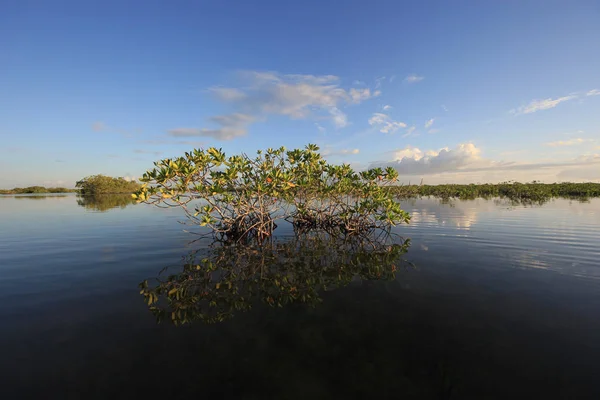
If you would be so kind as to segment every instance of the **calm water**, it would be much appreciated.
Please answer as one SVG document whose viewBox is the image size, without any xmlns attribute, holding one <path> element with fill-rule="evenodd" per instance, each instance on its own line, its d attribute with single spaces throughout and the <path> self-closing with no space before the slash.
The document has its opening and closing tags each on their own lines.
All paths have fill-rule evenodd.
<svg viewBox="0 0 600 400">
<path fill-rule="evenodd" d="M 315 309 L 298 303 L 280 309 L 258 304 L 253 309 L 217 325 L 197 323 L 178 328 L 167 323 L 157 324 L 138 291 L 138 282 L 156 276 L 164 266 L 180 266 L 183 257 L 195 248 L 178 210 L 166 210 L 114 200 L 93 204 L 70 195 L 43 197 L 0 197 L 0 392 L 3 398 L 141 398 L 145 396 L 168 398 L 302 399 L 353 398 L 600 398 L 600 199 L 585 203 L 557 200 L 540 207 L 515 206 L 505 201 L 479 200 L 444 204 L 432 198 L 405 202 L 404 206 L 412 215 L 412 222 L 397 232 L 412 239 L 411 249 L 403 256 L 416 267 L 400 269 L 395 280 L 352 281 L 348 286 L 322 293 L 323 303 Z"/>
</svg>

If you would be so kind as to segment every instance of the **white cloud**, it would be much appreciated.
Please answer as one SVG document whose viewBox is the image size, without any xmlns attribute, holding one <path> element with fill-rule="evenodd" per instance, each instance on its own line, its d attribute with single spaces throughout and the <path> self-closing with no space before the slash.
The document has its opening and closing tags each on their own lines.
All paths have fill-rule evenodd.
<svg viewBox="0 0 600 400">
<path fill-rule="evenodd" d="M 193 128 L 176 128 L 172 129 L 169 129 L 169 136 L 181 137 L 194 136 L 211 136 L 202 134 L 202 132 L 207 129 Z"/>
<path fill-rule="evenodd" d="M 380 90 L 372 91 L 368 88 L 352 88 L 347 90 L 340 87 L 338 77 L 331 75 L 316 76 L 312 75 L 289 74 L 287 75 L 271 72 L 244 71 L 239 74 L 244 83 L 240 88 L 217 87 L 208 89 L 221 100 L 236 105 L 239 112 L 253 116 L 283 115 L 293 119 L 305 119 L 317 114 L 324 118 L 327 114 L 336 127 L 343 127 L 348 124 L 347 117 L 340 109 L 342 105 L 357 104 L 380 95 Z M 225 135 L 209 129 L 196 130 L 192 132 L 177 130 L 172 130 L 180 133 L 199 133 L 204 132 L 206 136 L 221 137 L 229 137 L 242 136 L 238 125 L 234 131 L 229 130 Z"/>
<path fill-rule="evenodd" d="M 560 172 L 556 175 L 556 180 L 563 181 L 574 181 L 599 182 L 598 170 L 598 166 L 594 165 L 590 165 L 592 166 L 573 167 L 565 169 Z"/>
<path fill-rule="evenodd" d="M 591 139 L 575 138 L 564 141 L 557 141 L 545 143 L 545 145 L 552 147 L 557 147 L 570 146 L 579 145 L 588 142 L 592 141 Z"/>
<path fill-rule="evenodd" d="M 168 135 L 176 137 L 193 137 L 197 136 L 202 137 L 211 137 L 218 140 L 231 140 L 237 137 L 244 136 L 247 131 L 245 128 L 241 129 L 235 128 L 227 128 L 222 128 L 217 129 L 197 128 L 175 128 L 168 131 Z"/>
<path fill-rule="evenodd" d="M 238 126 L 250 124 L 256 120 L 253 116 L 245 114 L 238 113 L 234 113 L 234 114 L 218 116 L 211 117 L 210 120 L 218 124 L 226 127 L 233 126 Z"/>
<path fill-rule="evenodd" d="M 416 83 L 421 81 L 425 78 L 423 76 L 419 76 L 416 74 L 410 74 L 412 75 L 408 75 L 404 80 L 404 82 L 409 83 Z"/>
<path fill-rule="evenodd" d="M 424 157 L 425 153 L 418 148 L 414 148 L 410 145 L 405 148 L 397 151 L 394 154 L 394 161 L 401 161 L 405 158 L 410 158 L 415 160 L 419 160 Z M 439 153 L 433 151 L 429 151 L 429 156 L 434 156 Z"/>
<path fill-rule="evenodd" d="M 391 83 L 396 79 L 396 75 L 392 75 L 389 79 L 390 84 Z"/>
<path fill-rule="evenodd" d="M 329 84 L 337 82 L 339 79 L 339 77 L 332 75 L 315 76 L 315 75 L 291 74 L 287 74 L 289 75 L 285 75 L 283 80 L 288 79 L 292 81 L 292 82 L 305 83 L 316 85 Z"/>
<path fill-rule="evenodd" d="M 387 77 L 383 76 L 382 77 L 376 78 L 375 81 L 375 89 L 377 89 L 381 87 L 382 83 L 385 79 Z"/>
<path fill-rule="evenodd" d="M 582 134 L 586 132 L 583 130 L 579 130 L 575 131 L 567 132 L 563 133 L 563 135 L 567 135 L 568 136 L 576 134 Z"/>
<path fill-rule="evenodd" d="M 441 107 L 443 110 L 443 111 L 447 112 L 449 111 L 447 107 L 446 106 L 442 104 Z"/>
<path fill-rule="evenodd" d="M 370 125 L 381 124 L 387 119 L 390 117 L 385 114 L 381 113 L 374 113 L 372 117 L 368 121 Z"/>
<path fill-rule="evenodd" d="M 447 147 L 442 149 L 425 151 L 411 146 L 395 151 L 389 161 L 380 161 L 371 163 L 370 167 L 384 167 L 391 166 L 400 172 L 400 182 L 417 181 L 424 179 L 426 184 L 455 183 L 497 182 L 510 180 L 525 181 L 539 180 L 547 182 L 552 182 L 568 180 L 583 181 L 600 181 L 600 177 L 597 173 L 600 162 L 600 154 L 589 154 L 574 158 L 563 160 L 541 160 L 537 162 L 523 163 L 496 161 L 481 157 L 481 150 L 472 143 L 463 143 L 452 149 Z"/>
<path fill-rule="evenodd" d="M 326 129 L 324 127 L 317 123 L 315 123 L 315 125 L 320 133 L 322 133 L 322 134 L 326 132 Z"/>
<path fill-rule="evenodd" d="M 214 87 L 209 89 L 210 93 L 211 92 L 221 100 L 226 101 L 238 101 L 242 100 L 246 98 L 246 94 L 242 91 L 238 89 L 234 88 Z"/>
<path fill-rule="evenodd" d="M 328 112 L 332 115 L 332 119 L 334 124 L 337 128 L 342 128 L 348 125 L 347 116 L 346 114 L 341 111 L 336 107 L 331 107 Z"/>
<path fill-rule="evenodd" d="M 353 104 L 354 103 L 357 104 L 362 102 L 363 101 L 367 100 L 372 97 L 376 97 L 380 95 L 382 91 L 376 91 L 371 94 L 370 89 L 367 88 L 363 89 L 358 89 L 352 88 L 348 91 Z"/>
<path fill-rule="evenodd" d="M 360 150 L 357 148 L 353 148 L 355 149 L 347 149 L 341 150 L 341 153 L 344 154 L 359 154 Z"/>
<path fill-rule="evenodd" d="M 411 136 L 416 129 L 416 127 L 414 126 L 410 126 L 412 127 L 407 128 L 406 133 L 402 136 L 403 138 Z"/>
<path fill-rule="evenodd" d="M 162 153 L 158 151 L 153 151 L 140 149 L 136 149 L 132 151 L 137 154 L 150 154 L 156 156 L 158 156 Z"/>
<path fill-rule="evenodd" d="M 432 118 L 426 121 L 424 126 L 426 130 L 427 129 L 429 128 L 433 125 L 434 121 L 434 118 Z"/>
<path fill-rule="evenodd" d="M 182 144 L 192 146 L 196 148 L 200 148 L 206 146 L 206 142 L 198 141 L 189 141 L 181 140 L 183 141 L 179 141 L 175 142 L 178 144 Z"/>
<path fill-rule="evenodd" d="M 378 128 L 380 132 L 385 133 L 392 133 L 396 132 L 399 128 L 406 128 L 407 125 L 403 122 L 395 121 L 386 114 L 380 113 L 374 113 L 372 117 L 368 121 L 370 125 Z"/>
<path fill-rule="evenodd" d="M 455 149 L 443 148 L 437 151 L 431 150 L 425 151 L 409 146 L 394 153 L 393 161 L 376 163 L 375 166 L 393 166 L 400 174 L 407 175 L 423 175 L 443 172 L 454 171 L 471 164 L 481 161 L 480 150 L 472 143 L 459 144 Z"/>
<path fill-rule="evenodd" d="M 172 141 L 163 139 L 147 139 L 145 140 L 139 140 L 138 142 L 140 143 L 154 145 L 167 145 L 172 144 Z"/>
<path fill-rule="evenodd" d="M 358 148 L 350 149 L 343 149 L 335 151 L 328 148 L 325 149 L 320 152 L 324 156 L 346 155 L 355 155 L 360 153 L 360 151 Z"/>
<path fill-rule="evenodd" d="M 435 129 L 430 129 L 429 128 L 428 133 L 432 134 L 437 133 L 441 130 L 437 129 L 433 128 Z"/>
<path fill-rule="evenodd" d="M 586 94 L 586 96 L 595 96 L 600 95 L 600 90 L 596 89 L 595 89 L 588 91 Z"/>
<path fill-rule="evenodd" d="M 392 109 L 393 107 L 390 105 L 384 105 L 383 108 L 384 111 L 387 111 Z"/>
<path fill-rule="evenodd" d="M 585 163 L 592 162 L 600 162 L 600 154 L 584 154 L 586 155 L 582 155 L 577 158 L 576 161 Z"/>
<path fill-rule="evenodd" d="M 516 109 L 510 110 L 510 113 L 517 115 L 533 113 L 539 111 L 553 108 L 557 106 L 561 103 L 577 98 L 577 95 L 569 95 L 554 99 L 550 98 L 538 100 L 531 101 L 528 105 L 520 107 Z"/>
<path fill-rule="evenodd" d="M 234 113 L 234 114 L 211 117 L 209 120 L 221 126 L 215 129 L 201 128 L 177 128 L 169 130 L 168 135 L 176 137 L 192 137 L 196 136 L 207 137 L 211 137 L 218 140 L 231 140 L 237 137 L 244 136 L 247 132 L 247 126 L 256 120 L 256 118 L 250 115 L 238 113 Z"/>
</svg>

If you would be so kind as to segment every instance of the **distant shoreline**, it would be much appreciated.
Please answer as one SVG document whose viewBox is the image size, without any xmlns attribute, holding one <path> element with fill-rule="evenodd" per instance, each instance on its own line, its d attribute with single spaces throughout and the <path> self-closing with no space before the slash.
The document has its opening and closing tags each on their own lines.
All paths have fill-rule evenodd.
<svg viewBox="0 0 600 400">
<path fill-rule="evenodd" d="M 54 187 L 48 188 L 40 186 L 31 186 L 31 187 L 7 189 L 0 189 L 0 194 L 8 195 L 23 194 L 41 194 L 64 193 L 77 193 L 80 191 L 77 189 L 72 189 L 61 187 Z"/>
<path fill-rule="evenodd" d="M 519 200 L 540 201 L 546 201 L 553 198 L 587 199 L 600 197 L 600 183 L 574 183 L 570 182 L 554 183 L 542 183 L 534 181 L 530 183 L 508 182 L 496 184 L 459 184 L 419 185 L 391 186 L 389 188 L 397 197 L 402 198 L 429 196 L 440 198 L 447 198 L 468 199 L 501 197 Z"/>
<path fill-rule="evenodd" d="M 509 182 L 494 184 L 449 184 L 429 185 L 417 184 L 388 186 L 388 190 L 392 191 L 397 197 L 402 198 L 429 196 L 440 198 L 454 198 L 463 199 L 476 198 L 505 197 L 518 199 L 545 200 L 558 197 L 569 198 L 591 198 L 600 197 L 600 183 L 594 183 L 590 182 L 580 183 L 565 182 L 561 183 L 541 183 L 536 181 L 529 183 Z M 77 193 L 84 195 L 80 189 L 74 189 L 59 187 L 30 186 L 30 187 L 7 189 L 0 189 L 0 195 L 44 194 Z M 105 192 L 96 194 L 101 195 L 119 194 L 118 192 Z"/>
</svg>

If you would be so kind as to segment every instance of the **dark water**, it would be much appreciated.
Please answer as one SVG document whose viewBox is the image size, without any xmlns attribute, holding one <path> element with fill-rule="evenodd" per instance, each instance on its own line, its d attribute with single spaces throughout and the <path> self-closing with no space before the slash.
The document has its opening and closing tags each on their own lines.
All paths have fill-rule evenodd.
<svg viewBox="0 0 600 400">
<path fill-rule="evenodd" d="M 139 293 L 138 282 L 156 276 L 164 266 L 177 265 L 192 248 L 179 210 L 163 210 L 144 205 L 128 205 L 127 200 L 105 200 L 101 204 L 85 203 L 72 196 L 37 198 L 0 197 L 0 398 L 223 398 L 246 399 L 410 398 L 538 398 L 567 399 L 600 398 L 600 199 L 585 203 L 558 199 L 540 207 L 514 206 L 504 201 L 480 200 L 446 204 L 427 199 L 405 202 L 404 206 L 414 218 L 397 232 L 413 239 L 405 258 L 417 267 L 400 269 L 395 280 L 354 281 L 347 286 L 322 293 L 323 304 L 314 308 L 295 303 L 280 309 L 258 304 L 253 309 L 213 326 L 197 323 L 177 328 L 165 322 L 157 325 Z"/>
</svg>

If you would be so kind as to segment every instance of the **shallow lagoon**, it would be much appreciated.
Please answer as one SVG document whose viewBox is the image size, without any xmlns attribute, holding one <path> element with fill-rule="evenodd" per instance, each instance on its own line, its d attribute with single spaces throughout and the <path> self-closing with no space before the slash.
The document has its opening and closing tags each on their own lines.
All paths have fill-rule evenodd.
<svg viewBox="0 0 600 400">
<path fill-rule="evenodd" d="M 113 199 L 95 205 L 71 196 L 0 196 L 0 301 L 3 391 L 11 398 L 96 398 L 164 395 L 173 398 L 203 394 L 212 398 L 277 399 L 332 398 L 445 398 L 526 396 L 552 398 L 599 398 L 600 385 L 595 378 L 600 375 L 600 245 L 600 199 L 583 202 L 556 199 L 542 206 L 523 206 L 503 200 L 443 201 L 435 199 L 406 200 L 402 206 L 413 215 L 411 224 L 399 227 L 396 233 L 411 238 L 411 249 L 402 257 L 410 263 L 396 271 L 395 279 L 354 279 L 347 285 L 320 293 L 322 302 L 314 308 L 298 302 L 278 309 L 257 301 L 252 308 L 218 324 L 193 323 L 179 328 L 165 322 L 157 325 L 137 287 L 141 280 L 155 278 L 164 267 L 179 268 L 188 254 L 201 246 L 179 221 L 184 218 L 177 209 L 164 210 Z M 278 228 L 278 236 L 290 233 Z"/>
</svg>

